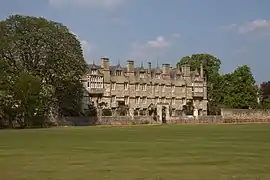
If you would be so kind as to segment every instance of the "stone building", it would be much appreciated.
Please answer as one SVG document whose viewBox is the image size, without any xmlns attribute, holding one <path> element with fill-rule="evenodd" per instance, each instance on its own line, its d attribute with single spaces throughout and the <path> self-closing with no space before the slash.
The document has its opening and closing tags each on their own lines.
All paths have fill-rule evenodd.
<svg viewBox="0 0 270 180">
<path fill-rule="evenodd" d="M 155 112 L 158 121 L 166 121 L 172 116 L 176 116 L 195 115 L 193 116 L 207 115 L 207 89 L 202 64 L 200 70 L 191 71 L 189 66 L 187 65 L 181 67 L 173 68 L 168 64 L 163 64 L 161 69 L 160 67 L 152 68 L 150 61 L 147 68 L 142 67 L 134 67 L 134 61 L 128 59 L 126 67 L 121 67 L 119 63 L 117 66 L 111 66 L 108 58 L 101 58 L 101 65 L 90 64 L 87 74 L 81 79 L 86 90 L 83 102 L 83 108 L 87 109 L 89 103 L 94 103 L 95 107 L 103 103 L 103 108 L 112 110 L 114 113 L 120 107 L 124 107 L 128 110 L 126 115 L 133 117 L 139 115 L 143 116 L 148 115 L 154 116 L 153 110 Z"/>
</svg>

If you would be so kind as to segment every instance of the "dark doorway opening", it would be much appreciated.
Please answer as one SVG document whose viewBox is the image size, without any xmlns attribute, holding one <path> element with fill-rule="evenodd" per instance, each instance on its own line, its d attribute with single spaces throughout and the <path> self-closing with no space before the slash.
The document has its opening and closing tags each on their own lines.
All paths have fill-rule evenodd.
<svg viewBox="0 0 270 180">
<path fill-rule="evenodd" d="M 165 124 L 166 122 L 166 107 L 164 105 L 162 108 L 162 123 Z"/>
</svg>

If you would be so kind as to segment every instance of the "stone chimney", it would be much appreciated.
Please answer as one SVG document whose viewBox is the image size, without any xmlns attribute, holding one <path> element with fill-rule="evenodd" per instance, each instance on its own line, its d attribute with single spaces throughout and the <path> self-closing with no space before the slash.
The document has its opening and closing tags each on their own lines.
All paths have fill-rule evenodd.
<svg viewBox="0 0 270 180">
<path fill-rule="evenodd" d="M 106 71 L 107 70 L 109 70 L 109 58 L 105 57 L 102 57 L 101 60 L 101 68 Z"/>
<path fill-rule="evenodd" d="M 109 58 L 105 57 L 102 57 L 101 60 L 101 69 L 104 76 L 104 82 L 108 83 L 109 81 L 110 83 L 110 69 Z"/>
<path fill-rule="evenodd" d="M 148 62 L 148 73 L 151 74 L 151 62 Z"/>
<path fill-rule="evenodd" d="M 203 64 L 201 62 L 200 67 L 200 75 L 202 79 L 204 76 Z"/>
<path fill-rule="evenodd" d="M 133 73 L 134 71 L 134 61 L 132 60 L 128 60 L 127 63 L 127 72 L 129 73 Z"/>
<path fill-rule="evenodd" d="M 162 73 L 165 74 L 169 74 L 170 64 L 162 64 Z"/>
</svg>

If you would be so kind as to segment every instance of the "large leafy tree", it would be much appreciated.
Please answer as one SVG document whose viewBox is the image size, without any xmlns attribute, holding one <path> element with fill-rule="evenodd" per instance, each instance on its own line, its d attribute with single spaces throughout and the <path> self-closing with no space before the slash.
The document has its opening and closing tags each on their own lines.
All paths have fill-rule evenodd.
<svg viewBox="0 0 270 180">
<path fill-rule="evenodd" d="M 181 66 L 186 64 L 190 65 L 191 70 L 194 70 L 200 68 L 201 64 L 203 64 L 204 74 L 208 84 L 207 88 L 208 94 L 208 103 L 209 107 L 208 109 L 210 114 L 217 114 L 219 109 L 218 104 L 219 106 L 219 102 L 218 100 L 220 96 L 219 92 L 220 86 L 219 87 L 220 78 L 219 71 L 221 63 L 221 61 L 216 57 L 210 54 L 194 54 L 192 55 L 183 57 L 177 64 Z"/>
<path fill-rule="evenodd" d="M 80 79 L 86 69 L 86 64 L 83 57 L 80 43 L 74 34 L 70 32 L 68 28 L 60 23 L 49 21 L 43 18 L 17 15 L 13 15 L 5 20 L 0 22 L 0 58 L 9 65 L 11 71 L 14 76 L 18 76 L 17 72 L 22 71 L 26 73 L 23 79 L 17 81 L 24 87 L 26 81 L 28 81 L 34 84 L 35 88 L 40 87 L 42 91 L 43 97 L 49 97 L 52 104 L 44 103 L 51 107 L 55 107 L 57 113 L 70 109 L 76 112 L 82 93 L 82 88 L 80 85 Z M 36 89 L 25 89 L 37 93 Z M 53 96 L 48 95 L 52 92 Z M 41 81 L 41 85 L 37 84 Z"/>
<path fill-rule="evenodd" d="M 270 81 L 266 82 L 264 82 L 260 85 L 259 89 L 260 95 L 260 102 L 261 100 L 260 104 L 262 108 L 264 108 L 269 109 L 270 107 Z"/>
<path fill-rule="evenodd" d="M 257 102 L 258 92 L 253 75 L 252 74 L 250 67 L 249 67 L 245 65 L 237 68 L 234 72 L 223 77 L 223 93 L 224 91 L 222 102 L 226 107 L 235 108 L 253 108 L 257 107 L 258 103 Z"/>
</svg>

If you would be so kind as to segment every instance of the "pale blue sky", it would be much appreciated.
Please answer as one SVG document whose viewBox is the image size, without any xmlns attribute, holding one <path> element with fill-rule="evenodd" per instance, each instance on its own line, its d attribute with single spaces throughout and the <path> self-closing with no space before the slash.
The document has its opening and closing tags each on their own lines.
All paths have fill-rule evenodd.
<svg viewBox="0 0 270 180">
<path fill-rule="evenodd" d="M 98 62 L 101 56 L 108 56 L 115 65 L 119 60 L 124 66 L 127 59 L 134 59 L 139 66 L 143 61 L 146 66 L 149 60 L 155 65 L 158 59 L 159 64 L 166 63 L 175 64 L 181 57 L 195 53 L 209 52 L 221 59 L 222 63 L 221 71 L 225 73 L 233 71 L 237 66 L 246 64 L 251 67 L 255 77 L 258 82 L 270 80 L 270 60 L 269 56 L 270 48 L 270 0 L 0 0 L 0 19 L 2 20 L 11 14 L 22 14 L 27 15 L 42 16 L 48 19 L 60 22 L 69 27 L 73 32 L 77 34 L 83 45 L 86 59 L 89 62 L 93 61 Z"/>
</svg>

